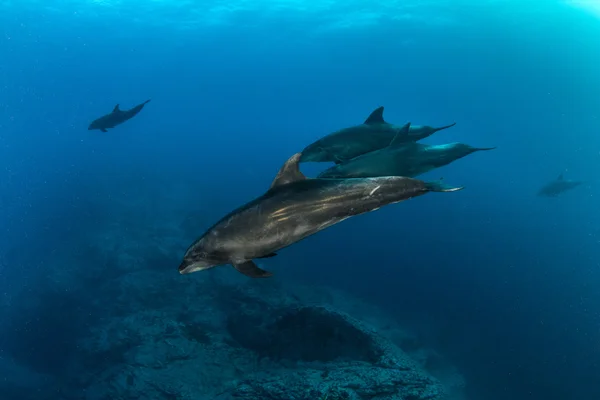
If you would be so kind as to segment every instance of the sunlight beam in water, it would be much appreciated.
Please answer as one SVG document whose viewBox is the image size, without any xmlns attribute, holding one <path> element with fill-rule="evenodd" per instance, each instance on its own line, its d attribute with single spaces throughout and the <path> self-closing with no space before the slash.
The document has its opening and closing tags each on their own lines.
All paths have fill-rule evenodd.
<svg viewBox="0 0 600 400">
<path fill-rule="evenodd" d="M 567 4 L 574 7 L 581 9 L 600 17 L 600 0 L 567 0 Z"/>
</svg>

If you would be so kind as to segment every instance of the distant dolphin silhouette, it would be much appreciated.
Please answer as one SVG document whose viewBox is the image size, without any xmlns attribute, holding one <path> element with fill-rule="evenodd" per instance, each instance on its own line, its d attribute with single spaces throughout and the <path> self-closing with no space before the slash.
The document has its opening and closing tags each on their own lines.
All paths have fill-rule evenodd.
<svg viewBox="0 0 600 400">
<path fill-rule="evenodd" d="M 409 126 L 408 132 L 404 129 L 407 125 L 400 126 L 387 123 L 383 117 L 383 105 L 372 112 L 363 124 L 345 128 L 327 135 L 306 147 L 302 152 L 301 162 L 326 162 L 331 161 L 337 164 L 347 161 L 360 155 L 386 147 L 395 139 L 404 143 L 417 141 L 432 135 L 438 131 L 452 127 L 456 123 L 437 128 L 426 126 Z M 401 137 L 397 137 L 398 132 L 405 132 Z"/>
<path fill-rule="evenodd" d="M 128 110 L 123 111 L 119 109 L 119 104 L 116 105 L 111 113 L 105 115 L 95 120 L 89 125 L 88 130 L 95 130 L 97 129 L 107 133 L 107 129 L 113 128 L 137 115 L 150 100 L 148 100 Z"/>
<path fill-rule="evenodd" d="M 337 179 L 350 178 L 362 178 L 384 176 L 398 176 L 415 177 L 437 168 L 447 165 L 474 152 L 494 149 L 494 147 L 486 148 L 478 148 L 462 143 L 452 143 L 440 145 L 430 145 L 418 143 L 404 143 L 395 139 L 385 148 L 361 155 L 344 163 L 336 165 L 320 173 L 317 178 L 333 178 Z"/>
<path fill-rule="evenodd" d="M 564 179 L 562 172 L 556 179 L 550 182 L 541 188 L 538 193 L 538 196 L 545 197 L 556 197 L 561 194 L 583 184 L 583 182 Z"/>
</svg>

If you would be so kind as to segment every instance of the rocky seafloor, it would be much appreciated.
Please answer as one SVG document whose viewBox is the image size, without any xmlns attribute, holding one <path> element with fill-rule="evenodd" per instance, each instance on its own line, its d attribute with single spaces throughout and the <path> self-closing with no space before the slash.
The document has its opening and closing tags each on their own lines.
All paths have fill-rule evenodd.
<svg viewBox="0 0 600 400">
<path fill-rule="evenodd" d="M 92 325 L 87 334 L 78 339 L 78 353 L 73 359 L 68 373 L 50 380 L 52 373 L 38 374 L 27 371 L 27 365 L 14 365 L 11 374 L 22 378 L 5 380 L 3 391 L 14 395 L 2 399 L 197 399 L 294 400 L 347 399 L 408 400 L 461 398 L 464 382 L 459 373 L 433 350 L 419 345 L 418 340 L 372 307 L 333 290 L 302 287 L 283 287 L 277 283 L 249 281 L 245 284 L 225 283 L 216 279 L 199 280 L 184 290 L 164 278 L 160 292 L 151 290 L 142 295 L 132 295 L 150 273 L 138 272 L 120 280 L 113 296 L 106 299 L 114 304 L 127 303 L 127 307 L 118 307 L 100 323 Z M 37 395 L 30 395 L 31 384 L 38 385 Z"/>
<path fill-rule="evenodd" d="M 51 260 L 44 267 L 45 274 L 36 273 L 28 287 L 2 300 L 3 329 L 0 333 L 0 399 L 7 400 L 193 399 L 198 400 L 458 400 L 464 398 L 464 380 L 458 371 L 441 355 L 376 307 L 332 288 L 297 285 L 280 279 L 251 280 L 226 267 L 181 277 L 175 270 L 186 237 L 185 224 L 172 227 L 173 216 L 163 212 L 164 226 L 156 222 L 155 213 L 149 211 L 152 228 L 131 229 L 139 225 L 139 215 L 127 222 L 127 212 L 117 216 L 119 223 L 101 222 L 95 231 L 60 239 L 69 246 L 53 247 Z M 26 264 L 40 261 L 36 258 L 27 259 L 27 252 L 16 252 L 20 257 L 5 262 Z"/>
</svg>

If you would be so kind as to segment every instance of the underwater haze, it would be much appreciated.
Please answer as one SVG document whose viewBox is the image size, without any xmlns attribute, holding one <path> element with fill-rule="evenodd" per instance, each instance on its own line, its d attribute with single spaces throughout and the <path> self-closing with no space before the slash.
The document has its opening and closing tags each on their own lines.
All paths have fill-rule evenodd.
<svg viewBox="0 0 600 400">
<path fill-rule="evenodd" d="M 539 0 L 259 0 L 0 0 L 0 400 L 99 399 L 292 400 L 571 400 L 600 398 L 600 129 L 600 7 L 595 1 Z M 361 123 L 380 105 L 387 123 L 435 126 L 456 124 L 421 141 L 430 145 L 457 142 L 496 149 L 471 155 L 417 178 L 465 188 L 456 193 L 433 193 L 346 220 L 256 263 L 275 275 L 266 279 L 251 279 L 229 265 L 182 276 L 177 270 L 188 247 L 222 216 L 267 191 L 285 161 L 322 136 Z M 87 130 L 91 122 L 115 109 L 127 110 L 151 98 L 138 115 L 108 131 Z M 561 176 L 583 184 L 554 197 L 539 196 L 539 189 Z M 311 179 L 333 163 L 302 163 L 302 171 Z"/>
</svg>

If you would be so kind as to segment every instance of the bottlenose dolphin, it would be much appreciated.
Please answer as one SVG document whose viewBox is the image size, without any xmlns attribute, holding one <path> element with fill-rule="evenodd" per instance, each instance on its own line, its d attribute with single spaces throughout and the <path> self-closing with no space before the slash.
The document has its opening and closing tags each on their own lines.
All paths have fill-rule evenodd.
<svg viewBox="0 0 600 400">
<path fill-rule="evenodd" d="M 494 147 L 488 148 L 477 148 L 461 143 L 452 143 L 440 145 L 430 145 L 418 143 L 404 143 L 395 139 L 388 147 L 365 154 L 341 164 L 336 165 L 320 173 L 317 178 L 363 178 L 394 175 L 398 176 L 415 177 L 432 170 L 449 164 L 474 152 L 494 149 Z"/>
<path fill-rule="evenodd" d="M 456 123 L 437 128 L 426 126 L 410 126 L 410 124 L 401 126 L 391 124 L 386 122 L 383 117 L 383 105 L 372 112 L 363 124 L 342 129 L 326 136 L 307 146 L 302 152 L 301 162 L 326 162 L 331 161 L 338 164 L 366 153 L 386 147 L 395 139 L 404 142 L 415 142 L 431 135 L 438 131 L 452 127 Z M 403 132 L 402 137 L 397 137 L 398 132 Z"/>
<path fill-rule="evenodd" d="M 562 172 L 556 179 L 542 187 L 538 192 L 538 196 L 547 197 L 555 197 L 584 183 L 580 181 L 575 181 L 564 179 Z"/>
<path fill-rule="evenodd" d="M 299 162 L 301 154 L 297 153 L 288 160 L 280 170 L 266 193 L 228 214 L 210 228 L 188 248 L 179 267 L 179 273 L 184 274 L 207 269 L 220 265 L 231 264 L 241 273 L 254 278 L 269 277 L 271 273 L 260 268 L 254 263 L 253 259 L 273 257 L 277 251 L 344 220 L 353 216 L 376 210 L 385 205 L 396 203 L 431 192 L 451 192 L 463 189 L 459 187 L 448 187 L 436 182 L 426 182 L 410 178 L 390 176 L 374 178 L 348 179 L 308 179 L 299 171 Z"/>
<path fill-rule="evenodd" d="M 112 128 L 130 119 L 139 113 L 142 109 L 150 100 L 148 100 L 128 110 L 120 110 L 119 104 L 116 105 L 111 113 L 105 115 L 95 120 L 89 125 L 88 130 L 93 130 L 98 129 L 103 132 L 107 132 L 107 129 Z"/>
</svg>

